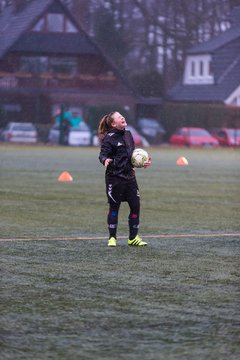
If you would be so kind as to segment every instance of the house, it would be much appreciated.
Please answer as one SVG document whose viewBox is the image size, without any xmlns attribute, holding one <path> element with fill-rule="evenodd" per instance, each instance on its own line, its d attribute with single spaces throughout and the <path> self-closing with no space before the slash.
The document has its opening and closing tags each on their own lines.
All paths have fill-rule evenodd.
<svg viewBox="0 0 240 360">
<path fill-rule="evenodd" d="M 176 103 L 203 104 L 221 104 L 233 107 L 240 107 L 240 2 L 236 0 L 233 8 L 231 18 L 231 27 L 219 35 L 203 43 L 197 45 L 189 49 L 186 58 L 184 71 L 182 79 L 168 92 L 168 100 Z"/>
<path fill-rule="evenodd" d="M 60 0 L 33 0 L 28 2 L 19 0 L 15 1 L 15 5 L 7 5 L 0 9 L 0 107 L 5 113 L 8 121 L 31 121 L 35 123 L 49 123 L 52 116 L 59 112 L 62 104 L 66 104 L 82 114 L 90 107 L 116 104 L 120 107 L 128 108 L 131 114 L 135 111 L 135 100 L 133 92 L 113 64 L 82 28 L 68 9 Z"/>
</svg>

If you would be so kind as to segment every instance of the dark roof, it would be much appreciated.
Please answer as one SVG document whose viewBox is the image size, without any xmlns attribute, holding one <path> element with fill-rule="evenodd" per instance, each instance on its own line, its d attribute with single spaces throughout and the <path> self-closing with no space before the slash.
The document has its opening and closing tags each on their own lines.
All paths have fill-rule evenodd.
<svg viewBox="0 0 240 360">
<path fill-rule="evenodd" d="M 33 26 L 33 25 L 41 16 L 48 7 L 54 0 L 33 0 L 21 11 L 15 13 L 14 6 L 7 6 L 4 10 L 0 15 L 0 34 L 1 38 L 0 45 L 0 58 L 4 56 L 4 55 L 9 49 L 19 38 L 23 33 Z"/>
<path fill-rule="evenodd" d="M 209 85 L 194 85 L 183 85 L 181 81 L 178 82 L 172 90 L 168 93 L 168 98 L 175 101 L 190 102 L 223 102 L 240 84 L 240 56 L 232 64 L 222 75 L 217 83 Z"/>
<path fill-rule="evenodd" d="M 235 90 L 240 86 L 240 26 L 235 21 L 234 26 L 217 36 L 204 43 L 196 45 L 189 50 L 187 54 L 190 55 L 212 54 L 212 66 L 214 77 L 214 84 L 183 84 L 183 80 L 180 80 L 168 93 L 168 99 L 181 102 L 224 102 L 231 94 Z"/>
<path fill-rule="evenodd" d="M 13 6 L 7 6 L 1 14 L 0 12 L 0 34 L 1 38 L 0 45 L 0 58 L 4 56 L 9 51 L 29 51 L 38 53 L 41 52 L 77 54 L 86 53 L 94 54 L 98 52 L 97 47 L 81 27 L 75 20 L 67 8 L 60 0 L 33 0 L 20 11 L 16 13 Z M 47 10 L 47 9 L 54 4 L 62 7 L 79 31 L 79 33 L 70 33 L 66 34 L 60 33 L 46 33 L 28 32 Z M 59 46 L 64 39 L 64 47 Z M 68 41 L 65 40 L 67 36 Z"/>
<path fill-rule="evenodd" d="M 45 34 L 41 33 L 33 33 L 27 33 L 22 35 L 20 39 L 11 47 L 11 51 L 31 52 L 36 54 L 40 53 L 42 54 L 46 53 L 51 54 L 66 54 L 70 55 L 91 54 L 96 54 L 97 52 L 96 48 L 88 39 L 84 34 L 74 33 L 65 34 L 63 33 L 49 33 Z M 67 41 L 65 40 L 67 36 Z M 61 45 L 64 44 L 64 46 Z"/>
<path fill-rule="evenodd" d="M 218 49 L 235 40 L 239 38 L 240 36 L 240 29 L 239 24 L 238 26 L 234 26 L 234 27 L 229 29 L 217 36 L 213 38 L 206 42 L 197 45 L 192 47 L 187 53 L 190 55 L 194 55 L 208 53 L 212 53 Z"/>
</svg>

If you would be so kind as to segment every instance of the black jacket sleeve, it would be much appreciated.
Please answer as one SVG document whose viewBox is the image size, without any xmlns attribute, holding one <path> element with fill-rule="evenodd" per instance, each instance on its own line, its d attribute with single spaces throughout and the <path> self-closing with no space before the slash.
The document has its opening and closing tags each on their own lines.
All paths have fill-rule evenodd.
<svg viewBox="0 0 240 360">
<path fill-rule="evenodd" d="M 105 161 L 107 158 L 111 158 L 112 154 L 112 145 L 109 138 L 105 136 L 102 141 L 99 157 L 99 161 L 104 165 Z"/>
</svg>

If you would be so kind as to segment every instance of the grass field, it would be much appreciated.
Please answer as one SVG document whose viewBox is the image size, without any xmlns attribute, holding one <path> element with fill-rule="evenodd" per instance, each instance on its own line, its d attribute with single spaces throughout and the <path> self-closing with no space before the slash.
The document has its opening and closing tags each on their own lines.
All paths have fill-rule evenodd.
<svg viewBox="0 0 240 360">
<path fill-rule="evenodd" d="M 98 148 L 83 148 L 10 146 L 1 144 L 0 149 L 0 208 L 1 286 L 0 351 L 2 359 L 162 359 L 203 359 L 234 360 L 240 357 L 240 269 L 240 228 L 239 219 L 240 151 L 228 149 L 191 149 L 149 148 L 153 163 L 150 169 L 138 169 L 137 173 L 141 194 L 142 208 L 140 233 L 148 241 L 148 246 L 143 248 L 128 248 L 126 241 L 128 236 L 127 221 L 128 210 L 126 203 L 121 206 L 118 247 L 113 249 L 106 246 L 107 233 L 106 224 L 107 207 L 104 182 L 104 169 L 98 161 Z M 63 170 L 69 171 L 73 177 L 73 183 L 58 183 L 57 178 Z M 189 167 L 176 167 L 176 159 L 182 155 L 189 159 Z"/>
</svg>

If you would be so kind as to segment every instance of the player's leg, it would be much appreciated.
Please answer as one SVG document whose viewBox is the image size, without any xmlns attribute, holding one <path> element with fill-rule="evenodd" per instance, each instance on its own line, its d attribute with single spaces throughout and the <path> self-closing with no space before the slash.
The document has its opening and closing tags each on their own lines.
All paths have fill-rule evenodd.
<svg viewBox="0 0 240 360">
<path fill-rule="evenodd" d="M 129 239 L 134 239 L 138 233 L 139 226 L 140 220 L 140 198 L 138 189 L 132 189 L 132 193 L 133 192 L 129 198 L 128 197 L 128 202 L 130 210 L 129 217 L 128 215 L 129 233 Z"/>
<path fill-rule="evenodd" d="M 108 178 L 106 181 L 106 191 L 109 205 L 109 209 L 107 219 L 109 234 L 108 246 L 116 246 L 117 235 L 118 217 L 119 210 L 121 202 L 121 198 L 122 186 L 121 182 L 118 181 L 118 179 L 112 178 Z"/>
<path fill-rule="evenodd" d="M 148 244 L 144 242 L 143 242 L 139 235 L 138 234 L 140 219 L 140 196 L 138 186 L 136 182 L 134 182 L 128 186 L 127 195 L 128 202 L 130 209 L 129 218 L 128 216 L 129 230 L 129 237 L 128 244 L 130 245 L 139 246 L 143 246 Z"/>
<path fill-rule="evenodd" d="M 109 246 L 115 246 L 116 245 L 117 233 L 118 219 L 118 215 L 120 204 L 120 203 L 116 204 L 109 204 L 109 210 L 107 218 L 107 221 L 109 233 L 109 240 L 111 239 L 113 240 L 109 241 Z M 115 245 L 114 244 L 115 242 Z M 110 245 L 111 244 L 113 245 Z"/>
</svg>

